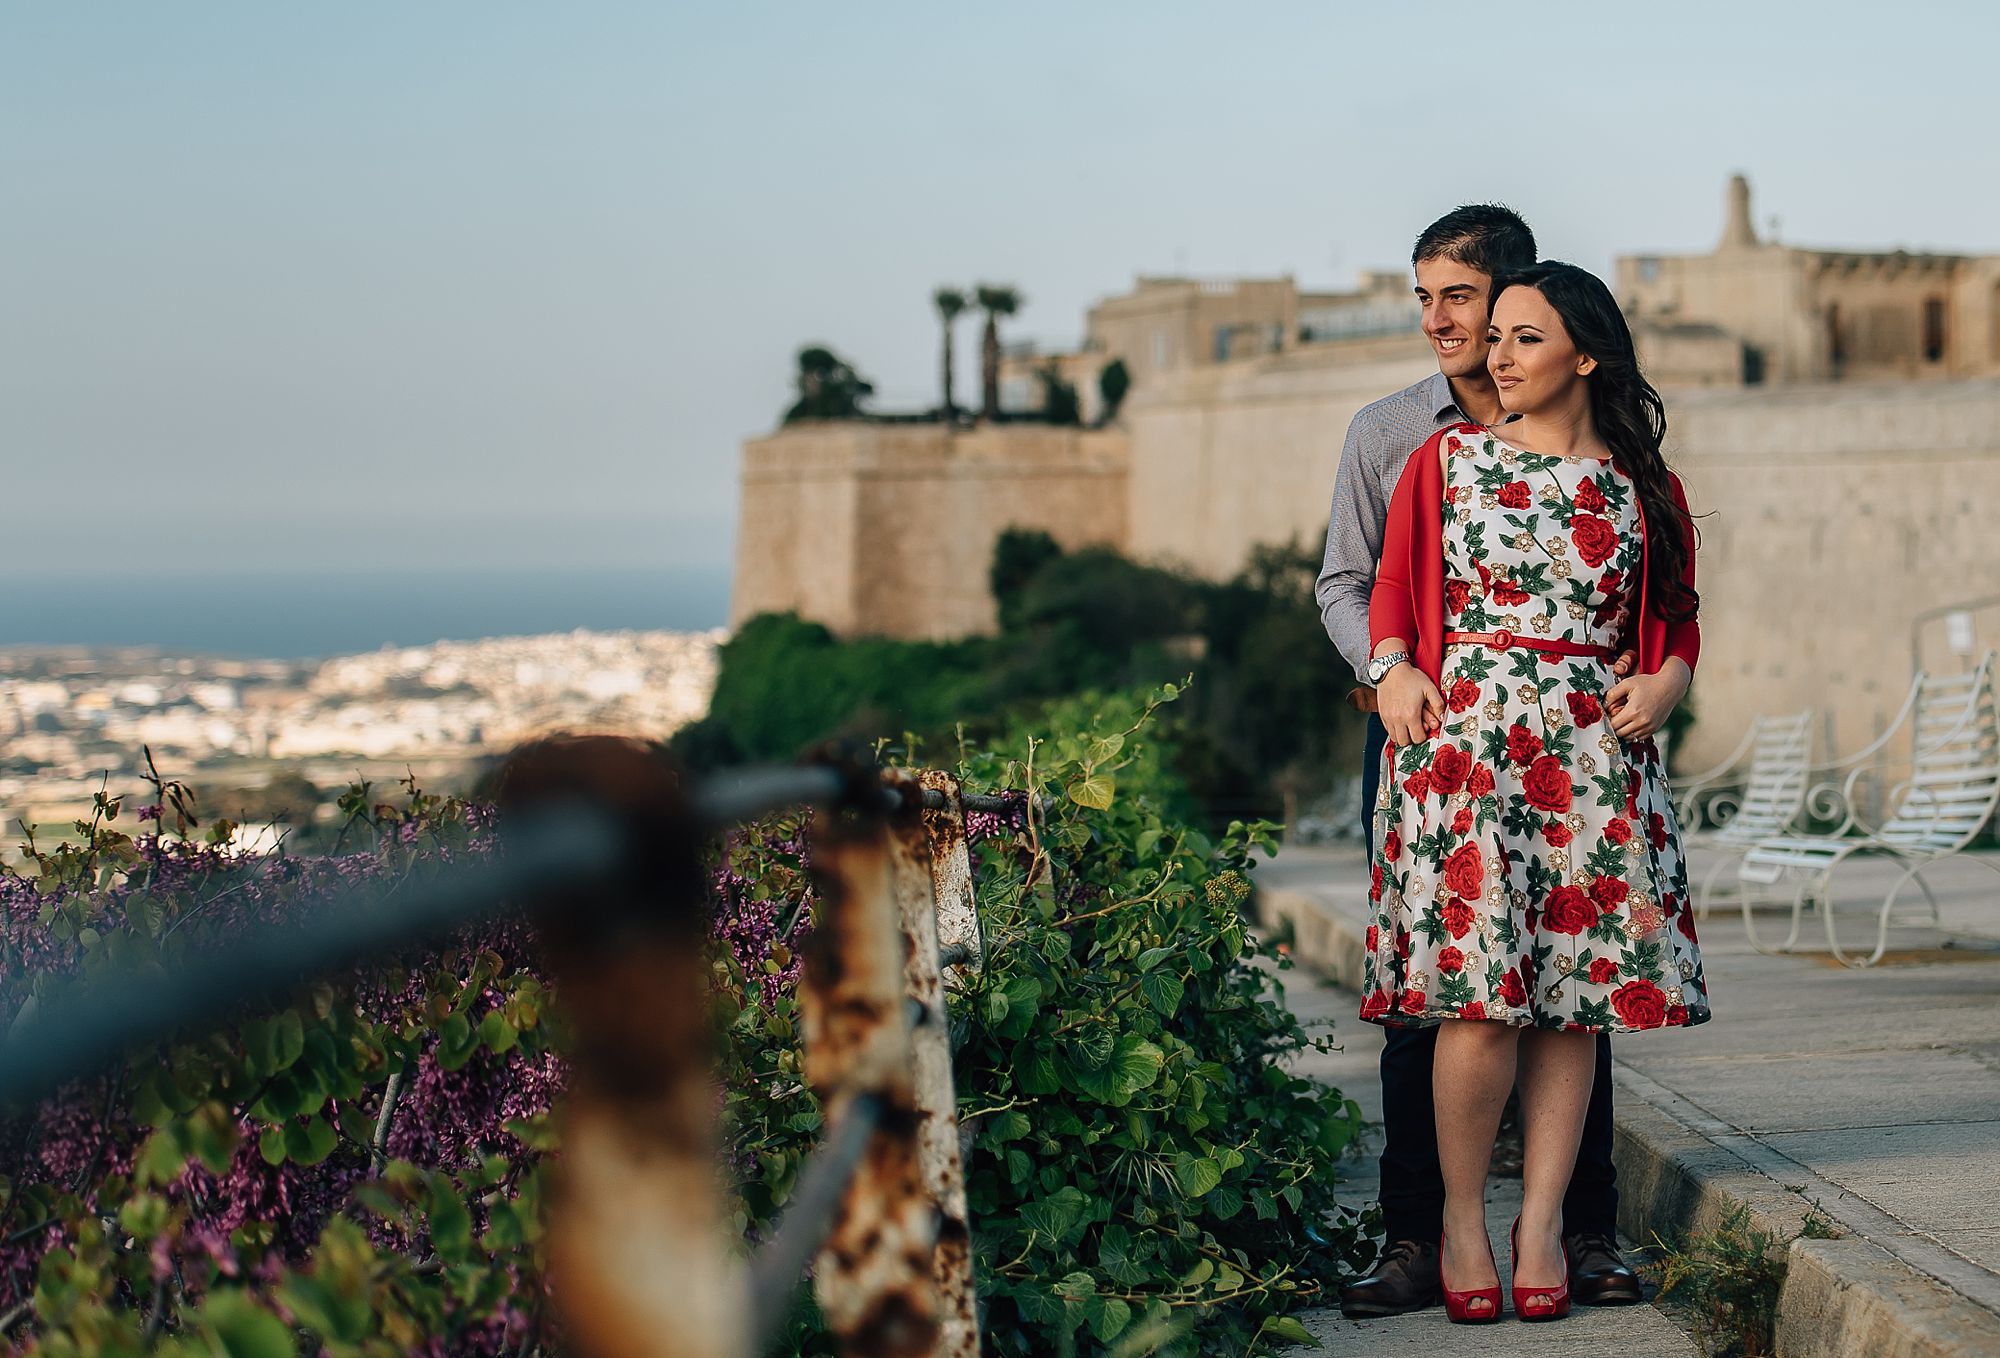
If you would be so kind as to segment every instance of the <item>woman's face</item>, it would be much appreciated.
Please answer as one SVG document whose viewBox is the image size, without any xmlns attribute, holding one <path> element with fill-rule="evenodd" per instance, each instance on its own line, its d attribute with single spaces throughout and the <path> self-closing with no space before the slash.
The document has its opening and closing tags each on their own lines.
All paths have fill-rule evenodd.
<svg viewBox="0 0 2000 1358">
<path fill-rule="evenodd" d="M 1558 407 L 1575 398 L 1585 377 L 1596 367 L 1595 360 L 1579 352 L 1555 309 L 1537 289 L 1519 285 L 1507 288 L 1495 301 L 1488 333 L 1487 367 L 1495 382 L 1501 404 L 1508 412 L 1520 414 Z"/>
</svg>

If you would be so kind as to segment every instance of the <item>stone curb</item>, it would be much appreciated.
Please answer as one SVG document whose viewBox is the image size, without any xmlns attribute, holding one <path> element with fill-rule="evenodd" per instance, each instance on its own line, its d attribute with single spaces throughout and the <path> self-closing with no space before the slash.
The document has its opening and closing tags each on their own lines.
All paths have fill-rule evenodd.
<svg viewBox="0 0 2000 1358">
<path fill-rule="evenodd" d="M 1661 1105 L 1676 1102 L 1672 1095 L 1630 1069 L 1616 1065 L 1615 1163 L 1618 1171 L 1621 1233 L 1633 1241 L 1710 1231 L 1739 1206 L 1747 1206 L 1751 1227 L 1790 1241 L 1775 1333 L 1775 1358 L 1993 1358 L 2000 1353 L 2000 1317 L 1856 1234 L 1834 1239 L 1798 1239 L 1815 1191 L 1840 1192 L 1823 1182 L 1800 1192 L 1787 1188 Z M 1292 957 L 1299 965 L 1341 986 L 1360 989 L 1364 939 L 1358 926 L 1301 890 L 1258 887 L 1254 915 L 1263 930 L 1290 928 Z"/>
</svg>

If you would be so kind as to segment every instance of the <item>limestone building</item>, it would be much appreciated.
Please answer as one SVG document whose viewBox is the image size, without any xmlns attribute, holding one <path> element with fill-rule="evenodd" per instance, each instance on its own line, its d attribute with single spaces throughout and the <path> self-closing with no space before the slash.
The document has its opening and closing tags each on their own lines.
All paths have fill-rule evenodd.
<svg viewBox="0 0 2000 1358">
<path fill-rule="evenodd" d="M 1741 345 L 1742 379 L 1746 384 L 1884 380 L 1905 381 L 2000 375 L 2000 255 L 1973 256 L 1895 251 L 1862 252 L 1807 249 L 1760 240 L 1752 222 L 1750 186 L 1740 174 L 1730 181 L 1724 231 L 1715 251 L 1701 256 L 1634 255 L 1618 260 L 1616 290 L 1634 323 L 1670 326 L 1690 322 L 1723 332 Z"/>
<path fill-rule="evenodd" d="M 1732 182 L 1721 243 L 1709 255 L 1622 257 L 1616 277 L 1649 373 L 1669 400 L 1669 452 L 1702 519 L 1701 581 L 1706 644 L 1695 694 L 1700 718 L 1685 759 L 1696 765 L 1727 750 L 1754 712 L 1831 707 L 1841 748 L 1857 748 L 1895 708 L 1910 677 L 1911 621 L 1920 611 L 2000 594 L 2000 552 L 1985 507 L 2000 503 L 2000 256 L 1814 251 L 1759 240 L 1751 226 L 1748 184 Z M 1368 275 L 1354 292 L 1302 293 L 1289 278 L 1218 282 L 1149 278 L 1090 310 L 1083 347 L 1058 359 L 1081 393 L 1102 364 L 1124 357 L 1135 383 L 1116 424 L 1093 430 L 1020 423 L 970 429 L 851 422 L 793 426 L 746 444 L 732 618 L 791 608 L 845 632 L 947 638 L 993 626 L 985 580 L 994 540 L 1010 525 L 1045 529 L 1070 548 L 1095 542 L 1220 578 L 1236 572 L 1256 544 L 1322 541 L 1343 433 L 1360 407 L 1435 370 L 1400 273 Z"/>
</svg>

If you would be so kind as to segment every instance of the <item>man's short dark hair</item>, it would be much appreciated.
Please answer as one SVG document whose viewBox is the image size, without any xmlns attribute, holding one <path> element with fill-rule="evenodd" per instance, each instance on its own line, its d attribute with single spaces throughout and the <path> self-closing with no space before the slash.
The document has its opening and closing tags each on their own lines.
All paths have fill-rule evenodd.
<svg viewBox="0 0 2000 1358">
<path fill-rule="evenodd" d="M 1413 266 L 1433 259 L 1448 258 L 1493 277 L 1534 264 L 1537 259 L 1537 246 L 1531 229 L 1518 213 L 1502 204 L 1461 205 L 1434 222 L 1418 236 L 1412 258 Z"/>
</svg>

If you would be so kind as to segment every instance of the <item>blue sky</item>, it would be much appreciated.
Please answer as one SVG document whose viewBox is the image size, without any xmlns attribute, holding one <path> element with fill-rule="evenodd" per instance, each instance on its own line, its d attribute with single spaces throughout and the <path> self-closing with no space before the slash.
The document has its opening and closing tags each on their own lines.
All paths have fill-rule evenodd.
<svg viewBox="0 0 2000 1358">
<path fill-rule="evenodd" d="M 9 507 L 0 558 L 10 569 L 129 569 L 142 561 L 323 570 L 390 561 L 427 569 L 697 565 L 728 559 L 738 442 L 775 422 L 800 343 L 828 342 L 875 380 L 889 406 L 933 401 L 937 336 L 927 297 L 940 282 L 1010 281 L 1029 298 L 1015 335 L 1070 343 L 1086 306 L 1142 271 L 1272 274 L 1337 286 L 1365 267 L 1398 267 L 1420 225 L 1459 201 L 1500 197 L 1527 213 L 1548 252 L 1601 270 L 1623 251 L 1707 249 L 1718 233 L 1725 176 L 1751 174 L 1759 219 L 1797 243 L 2000 251 L 1989 68 L 2000 21 L 1975 4 L 1825 5 L 1180 5 L 656 4 L 64 5 L 0 1 L 0 445 Z"/>
</svg>

